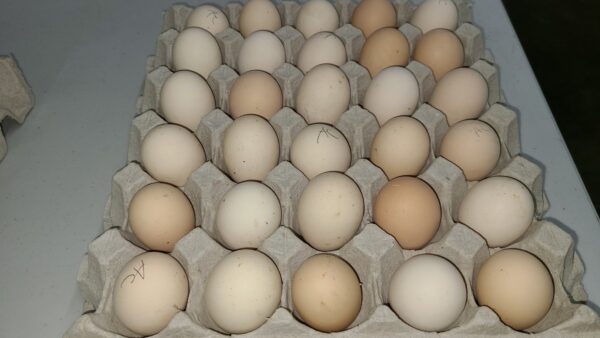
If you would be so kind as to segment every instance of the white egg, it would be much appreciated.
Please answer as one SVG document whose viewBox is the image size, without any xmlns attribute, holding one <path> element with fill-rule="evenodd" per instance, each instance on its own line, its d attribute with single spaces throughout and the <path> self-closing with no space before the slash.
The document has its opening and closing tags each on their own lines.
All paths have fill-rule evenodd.
<svg viewBox="0 0 600 338">
<path fill-rule="evenodd" d="M 339 27 L 339 16 L 334 6 L 328 0 L 311 0 L 303 4 L 296 19 L 295 27 L 303 34 L 306 39 L 310 38 L 313 34 L 324 31 L 333 32 Z"/>
<path fill-rule="evenodd" d="M 271 74 L 279 67 L 285 63 L 285 51 L 282 43 L 276 35 L 267 31 L 256 31 L 244 40 L 240 49 L 237 64 L 240 74 L 244 73 L 251 70 L 261 70 Z"/>
<path fill-rule="evenodd" d="M 207 79 L 211 72 L 217 68 L 222 64 L 222 56 L 217 42 L 213 36 L 207 31 L 201 28 L 191 27 L 182 31 L 175 40 L 172 51 L 173 62 L 175 70 L 190 70 L 195 72 Z"/>
<path fill-rule="evenodd" d="M 328 64 L 322 64 L 313 68 L 303 79 L 297 92 L 296 101 L 297 112 L 310 124 L 317 123 L 323 123 L 334 124 L 339 118 L 348 108 L 350 101 L 350 84 L 344 72 L 334 65 Z"/>
<path fill-rule="evenodd" d="M 411 24 L 421 29 L 423 35 L 433 29 L 441 28 L 451 30 L 456 30 L 458 23 L 458 11 L 456 6 L 452 0 L 426 0 L 416 9 L 410 21 Z"/>
<path fill-rule="evenodd" d="M 195 132 L 202 118 L 215 109 L 215 101 L 214 96 L 207 82 L 202 77 L 195 73 L 190 71 L 180 71 L 172 74 L 165 82 L 161 89 L 160 96 L 160 107 L 167 121 L 173 123 L 181 125 Z"/>
<path fill-rule="evenodd" d="M 330 32 L 318 32 L 313 35 L 304 42 L 298 55 L 297 65 L 300 70 L 306 74 L 307 73 L 316 66 L 322 64 L 332 64 L 338 66 L 342 66 L 347 60 L 347 56 L 344 44 L 339 37 Z"/>
<path fill-rule="evenodd" d="M 218 8 L 214 6 L 210 5 L 203 5 L 194 9 L 190 14 L 187 20 L 186 27 L 195 27 L 202 28 L 215 35 L 223 31 L 229 27 L 229 22 L 227 18 L 223 12 Z"/>
</svg>

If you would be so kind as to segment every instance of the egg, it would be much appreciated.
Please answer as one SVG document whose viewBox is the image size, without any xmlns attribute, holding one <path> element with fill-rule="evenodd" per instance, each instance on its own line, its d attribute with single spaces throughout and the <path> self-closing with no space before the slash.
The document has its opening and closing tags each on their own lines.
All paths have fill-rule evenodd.
<svg viewBox="0 0 600 338">
<path fill-rule="evenodd" d="M 307 126 L 298 133 L 294 139 L 290 148 L 290 157 L 291 163 L 310 179 L 324 172 L 333 171 L 344 172 L 350 167 L 351 161 L 351 151 L 350 146 L 343 134 L 334 127 L 326 124 L 313 124 Z"/>
<path fill-rule="evenodd" d="M 197 73 L 207 79 L 210 73 L 222 64 L 222 58 L 220 49 L 217 42 L 211 33 L 201 28 L 191 27 L 183 30 L 175 39 L 172 49 L 173 66 L 176 71 L 183 70 L 189 70 Z"/>
<path fill-rule="evenodd" d="M 472 181 L 477 181 L 485 178 L 492 172 L 499 160 L 501 143 L 498 136 L 493 128 L 485 122 L 477 120 L 465 120 L 454 125 L 448 130 L 441 143 L 440 148 L 440 155 L 458 166 L 463 172 L 467 180 Z"/>
<path fill-rule="evenodd" d="M 202 28 L 209 32 L 213 35 L 215 35 L 223 31 L 229 27 L 229 22 L 227 18 L 223 12 L 218 8 L 214 6 L 210 5 L 203 5 L 194 9 L 189 15 L 186 23 L 186 27 L 195 27 Z"/>
<path fill-rule="evenodd" d="M 283 97 L 281 89 L 276 80 L 269 74 L 262 71 L 254 70 L 245 73 L 236 79 L 231 88 L 229 94 L 230 114 L 233 118 L 237 118 L 243 115 L 252 114 L 261 116 L 268 120 L 283 107 Z"/>
<path fill-rule="evenodd" d="M 427 130 L 422 123 L 412 117 L 404 116 L 400 116 L 392 119 L 385 123 L 378 131 L 373 140 L 370 158 L 375 165 L 381 168 L 389 179 L 407 175 L 417 175 L 424 167 L 430 155 L 430 139 Z"/>
<path fill-rule="evenodd" d="M 185 128 L 177 125 L 169 124 L 163 124 L 154 128 L 144 137 L 141 147 L 141 161 L 143 166 L 150 175 L 156 180 L 178 186 L 183 186 L 187 181 L 192 172 L 199 168 L 206 160 L 203 147 L 194 134 Z"/>
<path fill-rule="evenodd" d="M 348 109 L 350 102 L 350 84 L 344 72 L 334 65 L 327 64 L 323 64 L 315 67 L 303 78 L 296 95 L 296 107 L 297 111 L 309 124 L 318 123 L 323 123 L 334 124 L 344 112 Z"/>
<path fill-rule="evenodd" d="M 297 66 L 302 72 L 307 73 L 316 66 L 322 64 L 332 64 L 338 66 L 342 65 L 348 61 L 344 44 L 339 37 L 332 33 L 328 32 L 317 32 L 305 41 L 300 50 L 298 56 Z"/>
<path fill-rule="evenodd" d="M 441 207 L 436 192 L 425 182 L 417 177 L 403 176 L 389 181 L 379 192 L 375 200 L 373 210 L 375 223 L 396 239 L 402 248 L 410 250 L 419 249 L 428 244 L 434 237 L 439 227 L 441 220 Z"/>
<path fill-rule="evenodd" d="M 429 254 L 421 254 L 410 258 L 397 269 L 391 279 L 389 293 L 390 304 L 393 309 L 403 321 L 419 330 L 433 332 L 446 330 L 457 320 L 464 310 L 467 299 L 466 284 L 460 272 L 451 262 L 440 256 Z"/>
<path fill-rule="evenodd" d="M 184 310 L 187 304 L 189 287 L 186 273 L 182 266 L 174 258 L 167 254 L 156 252 L 146 252 L 131 259 L 121 270 L 113 285 L 112 304 L 114 313 L 118 320 L 130 330 L 138 335 L 147 336 L 153 335 L 163 330 L 177 313 Z"/>
<path fill-rule="evenodd" d="M 313 34 L 324 31 L 333 32 L 339 27 L 339 16 L 334 6 L 328 0 L 310 0 L 303 4 L 297 16 L 295 24 L 296 29 L 302 33 L 306 39 L 310 38 Z"/>
<path fill-rule="evenodd" d="M 387 0 L 362 0 L 354 10 L 351 20 L 351 24 L 362 31 L 363 35 L 367 38 L 374 32 L 381 28 L 388 27 L 397 27 L 396 11 L 393 5 Z"/>
<path fill-rule="evenodd" d="M 279 200 L 273 191 L 265 185 L 258 182 L 249 181 L 237 184 L 227 192 L 221 200 L 217 210 L 215 223 L 219 236 L 223 241 L 227 247 L 234 250 L 244 248 L 256 248 L 277 229 L 281 222 L 281 208 Z"/>
<path fill-rule="evenodd" d="M 405 66 L 409 63 L 410 49 L 408 41 L 402 32 L 394 28 L 382 28 L 371 35 L 366 41 L 361 51 L 359 59 L 359 63 L 367 69 L 372 77 L 376 77 L 383 69 L 393 66 Z"/>
<path fill-rule="evenodd" d="M 533 221 L 535 206 L 532 195 L 525 185 L 513 178 L 500 176 L 487 178 L 473 186 L 467 193 L 460 205 L 458 216 L 458 220 L 471 228 L 482 236 L 490 247 L 502 247 L 511 244 L 523 235 Z"/>
<path fill-rule="evenodd" d="M 280 15 L 274 4 L 269 0 L 250 0 L 245 3 L 240 14 L 239 21 L 240 33 L 246 38 L 256 31 L 263 30 L 273 32 L 281 28 L 282 24 Z"/>
<path fill-rule="evenodd" d="M 262 181 L 273 168 L 278 164 L 279 158 L 279 142 L 276 133 L 270 124 L 262 117 L 255 115 L 245 115 L 233 121 L 231 125 L 225 131 L 223 142 L 223 154 L 225 165 L 230 176 L 237 182 L 252 180 Z"/>
<path fill-rule="evenodd" d="M 294 274 L 292 282 L 292 301 L 295 310 L 303 321 L 314 329 L 325 332 L 334 332 L 344 330 L 352 323 L 359 313 L 362 302 L 362 293 L 360 281 L 352 267 L 340 257 L 329 254 L 319 254 L 306 259 Z"/>
<path fill-rule="evenodd" d="M 192 131 L 196 130 L 202 118 L 215 109 L 215 101 L 214 96 L 207 82 L 202 77 L 195 73 L 190 71 L 179 71 L 174 73 L 166 80 L 161 89 L 160 96 L 160 108 L 165 117 L 168 122 L 178 124 L 184 126 Z"/>
<path fill-rule="evenodd" d="M 285 62 L 285 53 L 283 44 L 275 34 L 267 31 L 256 31 L 245 39 L 240 49 L 237 62 L 238 69 L 241 74 L 251 70 L 261 70 L 268 73 L 272 73 Z M 266 0 L 253 0 L 256 1 L 268 1 Z"/>
<path fill-rule="evenodd" d="M 350 178 L 342 173 L 334 172 L 325 172 L 313 178 L 302 193 L 298 202 L 296 213 L 300 232 L 305 241 L 318 250 L 323 251 L 329 251 L 339 249 L 352 238 L 360 226 L 364 212 L 363 196 L 357 184 Z"/>
<path fill-rule="evenodd" d="M 424 33 L 426 33 L 433 29 L 442 28 L 450 30 L 456 30 L 458 23 L 458 11 L 456 6 L 452 0 L 426 0 L 416 9 L 410 21 L 410 23 L 419 28 Z"/>
<path fill-rule="evenodd" d="M 487 83 L 483 77 L 478 71 L 468 68 L 458 68 L 449 72 L 439 81 L 435 87 L 429 102 L 432 106 L 444 113 L 449 125 L 452 125 L 463 120 L 478 118 L 482 113 L 488 100 L 488 87 Z"/>
<path fill-rule="evenodd" d="M 383 70 L 377 74 L 370 83 L 366 90 L 362 105 L 366 109 L 374 115 L 381 126 L 393 117 L 405 115 L 412 115 L 417 107 L 419 99 L 419 85 L 413 73 L 402 67 L 390 67 Z"/>
<path fill-rule="evenodd" d="M 452 70 L 463 66 L 464 62 L 464 51 L 463 46 L 459 38 L 451 31 L 444 29 L 433 29 L 422 36 L 417 42 L 413 55 L 413 59 L 425 65 L 431 69 L 437 82 L 443 78 L 445 74 Z"/>
<path fill-rule="evenodd" d="M 282 288 L 281 276 L 277 267 L 269 257 L 258 251 L 245 249 L 232 252 L 226 256 L 213 268 L 207 280 L 204 294 L 205 306 L 210 317 L 225 333 L 240 334 L 252 331 L 263 325 L 274 312 L 280 303 Z"/>
<path fill-rule="evenodd" d="M 505 324 L 516 330 L 525 330 L 539 322 L 548 312 L 551 308 L 554 296 L 554 282 L 548 269 L 541 260 L 529 252 L 517 249 L 505 249 L 497 252 L 486 260 L 481 267 L 476 278 L 476 296 L 478 303 L 482 306 L 488 306 L 496 313 Z"/>
<path fill-rule="evenodd" d="M 133 232 L 142 243 L 152 250 L 171 252 L 177 242 L 195 227 L 195 216 L 193 206 L 185 194 L 179 189 L 168 184 L 162 183 L 154 183 L 146 186 L 139 190 L 134 196 L 131 201 L 128 209 L 129 223 Z"/>
</svg>

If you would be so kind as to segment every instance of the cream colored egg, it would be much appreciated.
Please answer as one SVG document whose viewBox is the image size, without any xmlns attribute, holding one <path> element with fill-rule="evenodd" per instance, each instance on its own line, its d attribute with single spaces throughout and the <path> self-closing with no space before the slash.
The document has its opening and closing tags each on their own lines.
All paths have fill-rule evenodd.
<svg viewBox="0 0 600 338">
<path fill-rule="evenodd" d="M 430 139 L 427 130 L 422 123 L 412 117 L 404 116 L 399 116 L 390 120 L 379 129 L 373 141 L 371 151 L 371 161 L 376 165 L 381 168 L 389 179 L 407 175 L 414 176 L 418 175 L 424 167 L 430 154 Z"/>
<path fill-rule="evenodd" d="M 274 32 L 280 28 L 282 24 L 280 15 L 275 5 L 269 0 L 250 0 L 244 5 L 239 18 L 240 33 L 246 38 L 256 31 L 262 30 Z"/>
<path fill-rule="evenodd" d="M 237 64 L 240 75 L 251 70 L 261 70 L 268 73 L 272 73 L 285 62 L 285 51 L 282 43 L 276 35 L 271 32 L 265 31 L 256 31 L 245 39 L 240 49 Z M 266 0 L 254 0 L 257 1 L 268 1 Z"/>
<path fill-rule="evenodd" d="M 203 147 L 194 134 L 185 128 L 177 125 L 169 124 L 163 124 L 152 129 L 145 137 L 141 146 L 141 161 L 143 166 L 152 177 L 159 181 L 169 183 L 178 186 L 183 186 L 192 172 L 199 168 L 206 161 Z"/>
<path fill-rule="evenodd" d="M 196 27 L 205 29 L 213 35 L 215 35 L 223 31 L 229 27 L 229 22 L 227 18 L 223 12 L 218 8 L 214 6 L 210 5 L 203 5 L 194 9 L 189 15 L 187 20 L 186 27 Z"/>
<path fill-rule="evenodd" d="M 429 102 L 432 106 L 443 112 L 446 116 L 449 125 L 452 125 L 463 120 L 478 118 L 482 113 L 488 100 L 488 87 L 487 83 L 483 77 L 478 71 L 468 68 L 458 68 L 449 72 L 439 81 L 435 87 Z"/>
<path fill-rule="evenodd" d="M 237 184 L 226 193 L 220 202 L 217 211 L 215 222 L 219 236 L 223 241 L 227 247 L 234 250 L 242 248 L 256 248 L 277 229 L 281 221 L 281 207 L 278 198 L 272 190 L 262 183 L 249 181 Z"/>
<path fill-rule="evenodd" d="M 333 32 L 339 27 L 339 16 L 334 6 L 328 0 L 310 0 L 303 4 L 296 19 L 295 26 L 308 40 L 313 34 L 324 31 Z"/>
<path fill-rule="evenodd" d="M 174 258 L 167 254 L 156 252 L 146 252 L 131 259 L 123 268 L 114 282 L 112 300 L 113 311 L 118 319 L 130 330 L 137 334 L 144 336 L 154 335 L 164 329 L 178 312 L 183 311 L 187 305 L 189 287 L 186 273 L 182 266 Z"/>
<path fill-rule="evenodd" d="M 210 73 L 222 64 L 222 58 L 220 49 L 216 40 L 209 32 L 201 28 L 191 27 L 182 31 L 177 37 L 174 42 L 172 51 L 173 63 L 175 70 L 188 70 L 196 72 L 206 79 L 207 79 Z"/>
<path fill-rule="evenodd" d="M 317 123 L 323 123 L 334 124 L 339 118 L 348 108 L 350 101 L 350 84 L 344 72 L 334 65 L 327 64 L 323 64 L 315 67 L 304 77 L 297 92 L 296 101 L 297 112 L 310 124 Z"/>
<path fill-rule="evenodd" d="M 317 32 L 305 41 L 298 55 L 298 59 L 297 64 L 298 68 L 306 74 L 307 73 L 316 66 L 322 64 L 332 64 L 338 66 L 340 66 L 346 63 L 347 57 L 344 44 L 339 37 L 330 32 Z"/>
<path fill-rule="evenodd" d="M 353 237 L 360 225 L 363 217 L 364 209 L 363 196 L 357 184 L 350 178 L 344 174 L 336 172 L 326 172 L 311 179 L 308 185 L 302 193 L 297 206 L 296 212 L 300 232 L 306 242 L 318 250 L 323 251 L 329 251 L 339 249 Z"/>
<path fill-rule="evenodd" d="M 381 126 L 393 117 L 405 115 L 412 115 L 418 105 L 419 97 L 419 85 L 413 73 L 402 67 L 389 67 L 377 74 L 370 83 L 366 91 L 363 101 L 363 107 L 373 113 Z"/>
<path fill-rule="evenodd" d="M 263 325 L 274 312 L 280 303 L 282 288 L 282 280 L 278 269 L 271 259 L 259 251 L 245 249 L 232 252 L 223 258 L 212 270 L 206 282 L 206 288 L 204 292 L 205 306 L 211 319 L 226 333 L 241 334 L 252 331 Z"/>
<path fill-rule="evenodd" d="M 533 221 L 535 206 L 531 193 L 521 182 L 509 177 L 490 177 L 478 183 L 469 190 L 460 205 L 458 217 L 458 221 L 468 226 L 481 235 L 490 247 L 503 247 L 512 243 L 521 237 Z"/>
<path fill-rule="evenodd" d="M 226 168 L 230 176 L 237 182 L 252 180 L 262 181 L 273 168 L 278 164 L 279 156 L 279 142 L 276 133 L 270 124 L 262 117 L 255 115 L 244 115 L 234 121 L 226 130 L 223 141 L 223 154 Z"/>
<path fill-rule="evenodd" d="M 452 0 L 426 0 L 417 8 L 412 17 L 410 23 L 421 29 L 422 33 L 426 33 L 433 29 L 442 28 L 450 30 L 456 30 L 458 23 L 458 11 L 456 6 Z"/>
<path fill-rule="evenodd" d="M 192 131 L 196 130 L 202 118 L 215 109 L 215 100 L 211 89 L 206 81 L 202 77 L 195 73 L 190 71 L 178 71 L 171 75 L 165 82 L 161 89 L 160 96 L 160 107 L 167 121 L 184 126 Z"/>
<path fill-rule="evenodd" d="M 171 185 L 162 183 L 154 183 L 144 187 L 137 192 L 132 199 L 128 209 L 129 223 L 133 232 L 142 243 L 152 250 L 171 252 L 177 242 L 195 227 L 195 216 L 193 206 L 185 194 L 179 189 Z"/>
<path fill-rule="evenodd" d="M 477 120 L 465 120 L 454 125 L 449 129 L 444 137 L 440 146 L 440 155 L 457 165 L 463 172 L 467 180 L 472 181 L 477 181 L 483 179 L 488 176 L 496 166 L 500 156 L 501 146 L 499 138 L 497 134 L 493 128 L 485 122 Z"/>
<path fill-rule="evenodd" d="M 339 257 L 331 254 L 319 254 L 306 259 L 294 274 L 291 288 L 293 305 L 301 320 L 314 329 L 325 332 L 333 332 L 345 330 L 355 319 L 360 311 L 362 300 L 361 283 L 356 273 L 348 263 Z"/>
<path fill-rule="evenodd" d="M 404 262 L 396 271 L 392 277 L 389 291 L 390 305 L 402 320 L 417 329 L 432 332 L 445 330 L 457 320 L 465 308 L 467 297 L 466 285 L 462 275 L 451 262 L 439 256 L 430 254 L 422 254 L 413 257 Z"/>
<path fill-rule="evenodd" d="M 299 132 L 292 143 L 290 150 L 290 155 L 291 163 L 302 172 L 310 179 L 324 172 L 331 171 L 345 172 L 350 167 L 351 161 L 351 149 L 344 135 L 334 127 L 326 124 L 313 124 L 307 126 Z"/>
<path fill-rule="evenodd" d="M 236 79 L 231 88 L 229 94 L 229 113 L 233 118 L 237 118 L 243 115 L 253 114 L 269 119 L 279 111 L 283 106 L 283 97 L 280 86 L 274 78 L 269 74 L 262 71 L 254 70 L 245 73 Z"/>
</svg>

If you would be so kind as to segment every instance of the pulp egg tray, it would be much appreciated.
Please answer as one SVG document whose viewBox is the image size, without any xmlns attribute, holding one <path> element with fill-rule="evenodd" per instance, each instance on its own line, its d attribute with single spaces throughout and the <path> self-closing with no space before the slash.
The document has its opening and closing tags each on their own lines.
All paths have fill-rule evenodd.
<svg viewBox="0 0 600 338">
<path fill-rule="evenodd" d="M 448 128 L 444 114 L 426 103 L 436 82 L 428 67 L 413 60 L 407 67 L 419 81 L 422 101 L 413 116 L 424 124 L 431 138 L 431 149 L 428 164 L 419 177 L 431 185 L 438 195 L 442 208 L 442 222 L 438 232 L 430 244 L 421 250 L 403 250 L 393 238 L 371 222 L 374 198 L 387 180 L 383 172 L 368 160 L 372 141 L 379 127 L 375 117 L 359 105 L 370 80 L 368 72 L 356 62 L 365 39 L 359 30 L 348 23 L 356 4 L 350 0 L 335 1 L 342 25 L 335 33 L 345 44 L 349 61 L 341 67 L 351 83 L 351 105 L 334 125 L 347 137 L 352 153 L 352 165 L 346 172 L 360 187 L 365 203 L 365 210 L 361 226 L 355 237 L 340 249 L 333 252 L 351 264 L 361 280 L 363 298 L 360 313 L 347 330 L 329 335 L 340 337 L 380 337 L 399 336 L 414 337 L 436 335 L 452 337 L 477 336 L 523 336 L 533 333 L 549 337 L 600 337 L 600 317 L 584 303 L 588 298 L 582 284 L 583 264 L 575 251 L 573 238 L 554 223 L 541 219 L 549 206 L 543 190 L 542 169 L 526 156 L 520 155 L 518 115 L 503 103 L 496 66 L 490 52 L 485 49 L 482 32 L 472 22 L 471 2 L 456 0 L 460 23 L 456 32 L 465 47 L 465 64 L 481 73 L 489 84 L 489 101 L 485 112 L 479 119 L 491 125 L 499 135 L 502 144 L 500 159 L 492 174 L 512 177 L 522 182 L 530 189 L 536 204 L 536 218 L 522 238 L 509 247 L 525 249 L 541 259 L 551 272 L 555 287 L 554 303 L 545 318 L 525 332 L 518 332 L 503 324 L 489 307 L 478 306 L 473 294 L 472 283 L 481 264 L 498 249 L 489 249 L 482 237 L 464 225 L 454 222 L 462 199 L 473 182 L 468 182 L 458 167 L 438 155 L 439 145 Z M 165 123 L 158 102 L 161 86 L 171 72 L 171 46 L 192 8 L 185 5 L 175 5 L 165 12 L 163 30 L 158 39 L 155 55 L 148 58 L 146 81 L 137 105 L 139 113 L 131 125 L 127 165 L 115 174 L 104 218 L 104 233 L 90 244 L 77 278 L 85 302 L 84 313 L 68 331 L 64 337 L 137 337 L 121 324 L 112 311 L 112 290 L 114 281 L 121 269 L 129 260 L 147 249 L 132 235 L 127 216 L 129 203 L 139 189 L 155 181 L 140 164 L 140 145 L 146 134 L 156 126 Z M 224 335 L 208 315 L 203 303 L 204 285 L 213 267 L 230 251 L 223 244 L 215 228 L 215 214 L 220 200 L 235 183 L 228 177 L 223 158 L 222 143 L 224 132 L 232 121 L 227 113 L 229 89 L 238 76 L 235 63 L 243 38 L 236 30 L 242 3 L 230 3 L 222 7 L 232 27 L 216 36 L 223 55 L 224 64 L 211 73 L 207 80 L 214 94 L 218 108 L 203 118 L 196 133 L 205 150 L 207 162 L 194 172 L 182 189 L 194 206 L 198 226 L 178 242 L 171 255 L 179 261 L 188 274 L 190 289 L 186 310 L 178 313 L 164 330 L 152 337 L 215 337 Z M 285 107 L 269 120 L 280 141 L 280 162 L 262 181 L 276 193 L 282 206 L 282 224 L 258 249 L 273 260 L 281 273 L 283 289 L 279 307 L 262 327 L 241 336 L 256 337 L 301 337 L 326 335 L 304 324 L 298 318 L 291 301 L 290 279 L 303 261 L 318 252 L 300 238 L 294 208 L 309 180 L 289 162 L 289 148 L 294 137 L 307 124 L 295 110 L 294 94 L 304 75 L 293 65 L 304 38 L 292 25 L 301 5 L 291 1 L 283 1 L 278 5 L 284 26 L 275 33 L 285 45 L 286 63 L 272 73 L 282 88 Z M 392 275 L 402 262 L 421 253 L 436 253 L 453 262 L 463 275 L 468 289 L 467 305 L 458 320 L 444 333 L 425 333 L 404 323 L 388 306 L 388 287 Z M 421 32 L 407 22 L 416 6 L 406 0 L 395 0 L 400 28 L 413 46 Z"/>
</svg>

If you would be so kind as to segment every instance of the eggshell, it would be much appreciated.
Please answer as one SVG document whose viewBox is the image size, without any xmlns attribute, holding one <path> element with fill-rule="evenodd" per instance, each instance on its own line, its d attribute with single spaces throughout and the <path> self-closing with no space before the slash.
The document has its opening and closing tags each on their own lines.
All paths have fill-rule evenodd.
<svg viewBox="0 0 600 338">
<path fill-rule="evenodd" d="M 293 165 L 301 171 L 310 179 L 322 173 L 329 171 L 335 171 L 344 172 L 350 167 L 351 161 L 351 151 L 350 146 L 343 134 L 334 127 L 326 124 L 313 124 L 307 126 L 298 133 L 292 143 L 290 150 L 290 158 Z"/>
<path fill-rule="evenodd" d="M 217 210 L 216 219 L 216 226 L 219 236 L 230 249 L 236 250 L 242 248 L 256 248 L 277 229 L 281 221 L 281 207 L 278 199 L 274 192 L 262 183 L 249 181 L 241 183 L 236 185 L 227 192 L 221 200 Z"/>
<path fill-rule="evenodd" d="M 299 69 L 306 73 L 319 64 L 332 64 L 338 66 L 345 64 L 347 60 L 346 52 L 343 41 L 333 33 L 327 32 L 320 32 L 313 35 L 307 40 L 303 44 L 298 55 L 298 60 L 297 65 Z"/>
<path fill-rule="evenodd" d="M 361 223 L 364 211 L 363 196 L 357 184 L 346 175 L 336 172 L 326 172 L 312 178 L 300 197 L 296 211 L 300 232 L 306 242 L 320 251 L 329 251 L 339 249 L 353 237 Z"/>
<path fill-rule="evenodd" d="M 187 304 L 189 287 L 186 272 L 174 258 L 167 254 L 156 252 L 146 252 L 131 259 L 122 269 L 114 283 L 113 290 L 113 309 L 116 316 L 128 329 L 140 335 L 145 336 L 153 335 L 163 330 L 177 313 L 184 310 Z"/>
<path fill-rule="evenodd" d="M 276 133 L 268 122 L 262 117 L 255 115 L 244 115 L 232 122 L 230 126 L 226 129 L 223 141 L 223 153 L 225 165 L 230 176 L 237 182 L 252 180 L 262 181 L 273 168 L 277 165 L 279 157 L 279 142 Z"/>
<path fill-rule="evenodd" d="M 245 39 L 240 49 L 237 64 L 240 75 L 251 70 L 261 70 L 270 73 L 285 63 L 285 53 L 283 44 L 275 34 L 267 31 L 256 31 Z M 254 0 L 257 1 L 268 1 L 266 0 Z"/>
<path fill-rule="evenodd" d="M 494 129 L 485 122 L 477 120 L 466 120 L 458 123 L 451 127 L 446 134 L 443 139 L 440 146 L 440 155 L 457 165 L 463 172 L 467 180 L 472 181 L 477 181 L 483 179 L 489 175 L 495 167 L 500 157 L 500 150 L 501 144 L 498 136 Z"/>
<path fill-rule="evenodd" d="M 469 190 L 461 203 L 457 220 L 471 228 L 482 236 L 490 247 L 502 247 L 511 244 L 523 235 L 533 220 L 534 214 L 534 203 L 532 195 L 525 185 L 511 177 L 490 177 L 478 183 Z"/>
<path fill-rule="evenodd" d="M 145 137 L 141 146 L 141 160 L 144 167 L 151 176 L 159 181 L 169 183 L 178 186 L 183 186 L 192 172 L 199 168 L 206 160 L 203 147 L 194 134 L 185 128 L 177 125 L 169 124 L 163 124 L 152 129 Z"/>
<path fill-rule="evenodd" d="M 456 6 L 452 0 L 426 0 L 416 9 L 410 21 L 410 23 L 419 28 L 424 33 L 426 33 L 433 29 L 442 28 L 450 30 L 456 30 L 458 23 L 458 11 Z"/>
<path fill-rule="evenodd" d="M 390 67 L 383 70 L 377 74 L 370 83 L 366 91 L 363 101 L 363 107 L 375 115 L 380 125 L 384 125 L 390 119 L 397 116 L 408 115 L 412 115 L 418 105 L 419 97 L 419 85 L 413 73 L 402 67 Z"/>
<path fill-rule="evenodd" d="M 244 6 L 240 14 L 239 21 L 240 33 L 246 38 L 256 31 L 263 30 L 273 32 L 281 28 L 282 24 L 280 15 L 274 4 L 269 0 L 249 0 Z"/>
<path fill-rule="evenodd" d="M 550 273 L 542 261 L 530 253 L 519 249 L 506 249 L 498 252 L 487 259 L 480 268 L 476 280 L 476 295 L 479 305 L 490 307 L 500 318 L 505 324 L 516 330 L 524 330 L 534 325 L 544 317 L 551 307 L 554 295 L 554 284 Z"/>
<path fill-rule="evenodd" d="M 195 217 L 194 210 L 191 203 L 185 194 L 179 189 L 168 184 L 160 183 L 154 183 L 144 187 L 137 192 L 132 199 L 128 209 L 129 223 L 133 232 L 142 243 L 152 250 L 169 252 L 173 250 L 175 244 L 195 227 Z"/>
<path fill-rule="evenodd" d="M 372 77 L 377 76 L 379 72 L 388 67 L 395 66 L 405 66 L 409 63 L 410 49 L 408 41 L 402 32 L 394 28 L 383 28 L 373 33 L 366 41 L 360 54 L 359 63 L 367 69 Z"/>
<path fill-rule="evenodd" d="M 329 254 L 320 254 L 311 257 L 305 261 L 295 273 L 292 282 L 292 302 L 301 320 L 313 328 L 325 332 L 332 332 L 344 330 L 353 322 L 360 310 L 362 299 L 362 293 L 360 281 L 352 267 L 342 259 L 337 256 Z"/>
<path fill-rule="evenodd" d="M 202 77 L 195 73 L 190 71 L 179 71 L 172 74 L 165 82 L 161 89 L 160 96 L 160 106 L 165 118 L 168 122 L 178 124 L 184 126 L 192 131 L 196 130 L 202 118 L 215 109 L 215 101 L 214 96 L 207 82 Z"/>
<path fill-rule="evenodd" d="M 210 73 L 222 64 L 222 58 L 220 49 L 216 40 L 209 32 L 201 28 L 191 27 L 182 31 L 175 40 L 172 49 L 172 54 L 174 67 L 176 71 L 183 70 L 188 70 L 196 72 L 206 79 L 207 79 Z"/>
<path fill-rule="evenodd" d="M 212 270 L 207 280 L 204 295 L 206 307 L 210 316 L 221 329 L 227 333 L 240 334 L 252 331 L 263 325 L 279 305 L 282 291 L 282 283 L 280 274 L 275 264 L 265 255 L 258 251 L 245 249 L 232 252 L 223 258 Z"/>
<path fill-rule="evenodd" d="M 252 114 L 261 116 L 268 120 L 283 107 L 283 96 L 278 83 L 271 75 L 262 71 L 253 70 L 245 73 L 236 79 L 231 88 L 229 94 L 230 114 L 233 118 L 237 118 L 243 115 Z"/>
<path fill-rule="evenodd" d="M 463 66 L 464 60 L 464 51 L 463 46 L 459 38 L 451 31 L 444 29 L 433 29 L 422 36 L 417 42 L 413 55 L 413 59 L 425 65 L 431 69 L 437 82 L 447 73 L 452 70 Z"/>
<path fill-rule="evenodd" d="M 374 220 L 377 225 L 396 239 L 402 248 L 412 250 L 421 248 L 428 244 L 437 232 L 441 221 L 441 208 L 439 200 L 435 192 L 427 183 L 416 177 L 405 176 L 396 178 L 390 181 L 379 191 L 374 204 Z"/>
<path fill-rule="evenodd" d="M 323 64 L 315 67 L 304 77 L 297 92 L 296 103 L 297 112 L 310 124 L 317 123 L 323 123 L 334 124 L 339 118 L 348 108 L 350 101 L 350 84 L 344 72 L 334 65 L 327 64 Z"/>
<path fill-rule="evenodd" d="M 414 118 L 406 116 L 399 116 L 390 120 L 380 128 L 373 140 L 371 151 L 371 161 L 376 165 L 381 168 L 389 179 L 407 175 L 416 175 L 424 168 L 430 153 L 430 139 L 427 130 L 423 124 Z"/>
<path fill-rule="evenodd" d="M 223 31 L 229 27 L 229 22 L 227 18 L 223 12 L 218 8 L 214 6 L 210 5 L 203 5 L 194 9 L 189 15 L 186 23 L 186 27 L 195 27 L 202 28 L 209 32 L 213 35 L 215 35 Z"/>
<path fill-rule="evenodd" d="M 483 77 L 478 71 L 468 68 L 458 68 L 449 72 L 439 81 L 435 87 L 429 102 L 432 106 L 441 111 L 445 114 L 449 125 L 452 125 L 463 120 L 478 118 L 482 113 L 488 100 L 488 87 L 487 83 Z"/>
<path fill-rule="evenodd" d="M 302 5 L 295 22 L 295 27 L 303 34 L 306 39 L 310 38 L 313 34 L 324 31 L 333 32 L 339 27 L 339 16 L 334 6 L 329 1 L 323 0 L 310 0 Z"/>
<path fill-rule="evenodd" d="M 389 292 L 390 304 L 393 309 L 403 321 L 417 329 L 430 332 L 446 330 L 457 320 L 465 308 L 467 297 L 466 285 L 462 275 L 452 263 L 440 256 L 429 254 L 421 254 L 413 257 L 404 262 L 396 271 L 391 279 Z"/>
<path fill-rule="evenodd" d="M 362 0 L 354 10 L 351 20 L 352 25 L 356 27 L 362 31 L 363 35 L 367 38 L 374 32 L 381 28 L 388 27 L 397 27 L 396 10 L 389 0 Z"/>
</svg>

